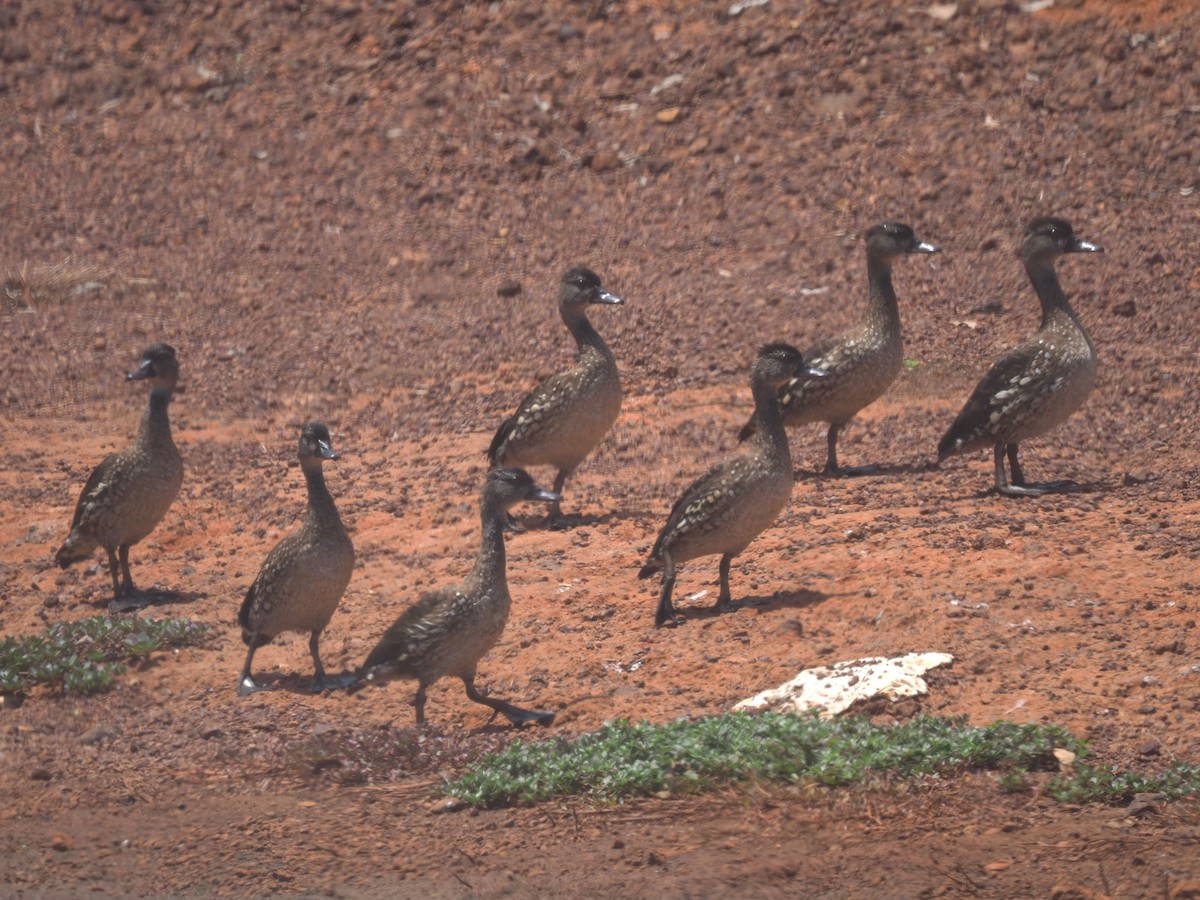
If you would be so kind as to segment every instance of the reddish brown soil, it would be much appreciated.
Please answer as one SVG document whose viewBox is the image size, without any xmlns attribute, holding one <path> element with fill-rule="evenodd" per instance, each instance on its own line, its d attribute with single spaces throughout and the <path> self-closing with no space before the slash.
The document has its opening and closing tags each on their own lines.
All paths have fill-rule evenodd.
<svg viewBox="0 0 1200 900">
<path fill-rule="evenodd" d="M 72 699 L 38 691 L 0 716 L 0 892 L 11 895 L 284 893 L 358 895 L 1198 896 L 1200 813 L 1191 802 L 1144 811 L 1064 807 L 1037 793 L 1006 795 L 988 775 L 866 792 L 737 788 L 710 796 L 605 807 L 572 800 L 516 810 L 435 814 L 438 785 L 471 753 L 509 739 L 449 681 L 431 690 L 428 731 L 412 730 L 411 684 L 312 698 L 305 638 L 289 635 L 258 654 L 258 670 L 283 690 L 238 699 L 237 604 L 267 551 L 297 520 L 304 498 L 293 454 L 300 421 L 327 420 L 343 457 L 329 477 L 358 549 L 357 574 L 323 641 L 330 669 L 355 667 L 388 623 L 423 591 L 457 580 L 471 564 L 478 533 L 476 498 L 491 430 L 533 383 L 571 358 L 552 304 L 560 271 L 583 261 L 628 302 L 592 317 L 619 357 L 628 397 L 615 430 L 566 489 L 572 528 L 521 533 L 508 544 L 514 616 L 479 674 L 492 694 L 561 712 L 549 735 L 571 736 L 611 720 L 710 715 L 811 665 L 870 655 L 941 649 L 958 657 L 923 700 L 873 710 L 883 718 L 925 713 L 1060 724 L 1089 741 L 1101 762 L 1149 771 L 1200 752 L 1200 638 L 1197 634 L 1198 360 L 1200 93 L 1195 2 L 1073 2 L 1034 15 L 997 0 L 959 3 L 946 20 L 904 3 L 771 3 L 730 16 L 727 3 L 433 2 L 408 12 L 364 1 L 191 4 L 25 0 L 0 11 L 2 353 L 0 357 L 0 620 L 7 635 L 103 611 L 109 586 L 99 560 L 60 574 L 51 561 L 88 468 L 131 437 L 145 394 L 121 380 L 144 344 L 165 339 L 179 348 L 187 387 L 171 411 L 188 472 L 182 495 L 154 535 L 133 551 L 135 575 L 185 595 L 151 614 L 196 617 L 216 630 L 211 646 L 157 656 L 103 695 Z M 853 321 L 865 300 L 861 231 L 884 218 L 907 221 L 947 252 L 897 266 L 910 369 L 843 437 L 844 463 L 882 462 L 881 475 L 845 481 L 816 478 L 825 443 L 817 427 L 794 432 L 798 482 L 787 515 L 734 563 L 734 593 L 759 605 L 714 617 L 715 559 L 688 565 L 678 581 L 683 627 L 652 629 L 656 585 L 635 572 L 680 488 L 735 446 L 754 346 L 771 339 L 804 343 Z M 1032 478 L 1075 478 L 1086 490 L 1022 503 L 995 497 L 986 453 L 930 469 L 936 441 L 991 358 L 1037 326 L 1036 303 L 1013 252 L 1023 221 L 1053 212 L 1108 252 L 1062 262 L 1061 276 L 1101 354 L 1096 393 L 1067 425 L 1023 451 Z"/>
</svg>

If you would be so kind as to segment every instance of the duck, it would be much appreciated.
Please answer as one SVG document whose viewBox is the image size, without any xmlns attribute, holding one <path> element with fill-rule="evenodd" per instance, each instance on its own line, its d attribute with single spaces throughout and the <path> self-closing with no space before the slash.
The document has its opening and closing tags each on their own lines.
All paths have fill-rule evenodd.
<svg viewBox="0 0 1200 900">
<path fill-rule="evenodd" d="M 562 495 L 565 482 L 608 432 L 621 410 L 622 386 L 614 355 L 590 321 L 585 311 L 589 305 L 620 305 L 625 301 L 604 289 L 598 275 L 586 266 L 568 268 L 561 278 L 557 308 L 564 324 L 576 342 L 578 354 L 575 367 L 546 378 L 522 400 L 515 412 L 500 424 L 486 452 L 491 466 L 554 466 L 557 471 L 551 492 Z M 561 500 L 550 505 L 548 521 L 552 526 L 561 520 Z"/>
<path fill-rule="evenodd" d="M 853 328 L 814 343 L 804 354 L 813 367 L 825 373 L 821 378 L 806 374 L 792 380 L 781 389 L 782 417 L 786 426 L 820 422 L 828 423 L 826 461 L 822 474 L 826 476 L 851 476 L 877 472 L 878 466 L 840 467 L 837 452 L 838 435 L 855 415 L 882 395 L 896 378 L 903 364 L 903 338 L 896 294 L 892 282 L 892 266 L 897 259 L 908 254 L 941 252 L 939 247 L 918 238 L 911 226 L 897 222 L 885 222 L 871 228 L 866 234 L 868 301 L 865 318 Z M 756 430 L 755 416 L 742 427 L 738 439 L 745 440 Z"/>
<path fill-rule="evenodd" d="M 661 571 L 664 579 L 655 616 L 656 628 L 668 623 L 678 625 L 682 621 L 671 602 L 677 564 L 703 556 L 721 553 L 719 567 L 720 591 L 713 609 L 723 612 L 734 608 L 729 585 L 730 562 L 776 519 L 789 500 L 794 481 L 789 446 L 780 410 L 779 389 L 791 379 L 806 375 L 821 377 L 820 371 L 807 364 L 798 349 L 786 343 L 769 343 L 759 350 L 750 378 L 758 427 L 747 450 L 721 463 L 692 483 L 675 503 L 638 577 L 644 580 Z"/>
<path fill-rule="evenodd" d="M 303 424 L 298 444 L 298 456 L 307 487 L 307 506 L 301 526 L 278 542 L 269 553 L 246 594 L 237 616 L 248 651 L 236 690 L 241 697 L 272 688 L 253 679 L 252 665 L 255 652 L 283 632 L 310 632 L 309 648 L 315 667 L 310 689 L 313 694 L 350 686 L 355 676 L 328 676 L 320 658 L 319 642 L 351 579 L 355 558 L 354 548 L 327 485 L 323 470 L 323 461 L 340 459 L 333 449 L 328 426 L 317 421 Z"/>
<path fill-rule="evenodd" d="M 524 709 L 506 701 L 484 695 L 474 686 L 478 663 L 502 636 L 510 613 L 511 598 L 507 584 L 504 534 L 510 509 L 524 501 L 558 502 L 560 495 L 539 488 L 525 469 L 503 466 L 488 471 L 479 502 L 483 535 L 473 569 L 460 584 L 425 594 L 397 618 L 374 647 L 359 670 L 360 684 L 381 684 L 399 677 L 416 679 L 415 712 L 417 726 L 425 725 L 426 690 L 445 675 L 461 678 L 468 698 L 505 716 L 516 728 L 532 723 L 550 725 L 556 714 L 551 711 Z"/>
<path fill-rule="evenodd" d="M 990 445 L 994 451 L 995 491 L 1004 496 L 1029 497 L 1071 490 L 1076 484 L 1069 480 L 1033 484 L 1027 483 L 1017 455 L 1020 442 L 1048 433 L 1081 407 L 1093 389 L 1097 370 L 1095 347 L 1062 288 L 1055 269 L 1055 259 L 1066 253 L 1103 253 L 1102 246 L 1079 238 L 1068 221 L 1055 217 L 1037 217 L 1028 223 L 1023 236 L 1020 255 L 1041 305 L 1041 325 L 1033 337 L 1008 351 L 982 378 L 939 443 L 937 462 Z M 1012 478 L 1007 477 L 1004 460 L 1007 455 Z"/>
<path fill-rule="evenodd" d="M 106 457 L 91 473 L 78 498 L 68 536 L 55 555 L 55 562 L 64 569 L 91 556 L 97 546 L 106 550 L 114 595 L 109 607 L 113 613 L 140 609 L 163 598 L 163 592 L 137 590 L 128 565 L 130 548 L 148 536 L 161 521 L 179 493 L 184 475 L 183 460 L 172 438 L 168 410 L 180 372 L 176 350 L 166 343 L 154 343 L 144 349 L 138 367 L 126 375 L 126 381 L 143 381 L 149 385 L 149 400 L 133 445 Z"/>
</svg>

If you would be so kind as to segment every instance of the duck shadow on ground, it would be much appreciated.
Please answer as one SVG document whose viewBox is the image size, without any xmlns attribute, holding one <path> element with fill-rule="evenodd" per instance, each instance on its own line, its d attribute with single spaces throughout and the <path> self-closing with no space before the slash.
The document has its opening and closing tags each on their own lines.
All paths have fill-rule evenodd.
<svg viewBox="0 0 1200 900">
<path fill-rule="evenodd" d="M 156 588 L 149 590 L 140 590 L 136 599 L 132 602 L 113 600 L 107 604 L 108 611 L 113 614 L 130 613 L 149 608 L 173 605 L 189 604 L 209 599 L 209 594 L 201 592 Z"/>
<path fill-rule="evenodd" d="M 939 465 L 933 461 L 927 461 L 923 463 L 883 464 L 865 467 L 865 471 L 830 474 L 820 470 L 797 469 L 793 474 L 794 481 L 826 481 L 834 483 L 842 482 L 848 484 L 880 477 L 929 474 L 939 472 Z"/>
<path fill-rule="evenodd" d="M 734 599 L 734 608 L 729 610 L 718 610 L 710 603 L 700 603 L 693 605 L 685 599 L 682 603 L 676 603 L 676 612 L 686 621 L 702 621 L 730 615 L 736 615 L 746 612 L 766 612 L 782 609 L 806 609 L 820 604 L 834 596 L 820 592 L 806 589 L 779 591 L 767 596 L 753 596 Z"/>
<path fill-rule="evenodd" d="M 293 694 L 311 696 L 324 696 L 336 693 L 356 693 L 360 686 L 358 672 L 353 669 L 338 673 L 328 672 L 327 677 L 331 680 L 345 682 L 339 687 L 331 687 L 316 691 L 312 690 L 313 675 L 298 672 L 276 673 L 256 673 L 253 678 L 261 686 L 261 690 L 254 693 L 268 693 L 278 691 Z M 236 672 L 231 678 L 233 690 L 237 685 Z"/>
<path fill-rule="evenodd" d="M 551 524 L 545 515 L 513 516 L 523 531 L 569 531 L 574 529 L 615 523 L 624 520 L 635 520 L 644 521 L 654 517 L 649 511 L 627 510 L 611 511 L 597 515 L 575 514 L 564 514 Z"/>
<path fill-rule="evenodd" d="M 972 498 L 979 499 L 991 497 L 998 497 L 1015 501 L 1026 501 L 1072 494 L 1107 494 L 1113 492 L 1118 488 L 1111 484 L 1100 482 L 1086 482 L 1084 483 L 1073 483 L 1039 495 L 1025 496 L 1021 495 L 1001 494 L 992 483 L 980 490 L 972 493 Z"/>
</svg>

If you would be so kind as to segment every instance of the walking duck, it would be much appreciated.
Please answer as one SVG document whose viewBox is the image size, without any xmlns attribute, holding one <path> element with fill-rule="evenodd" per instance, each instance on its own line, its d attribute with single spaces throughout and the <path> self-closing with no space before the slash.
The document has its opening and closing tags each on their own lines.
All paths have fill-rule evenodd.
<svg viewBox="0 0 1200 900">
<path fill-rule="evenodd" d="M 902 366 L 903 348 L 901 325 L 891 274 L 893 262 L 904 254 L 940 252 L 938 247 L 918 239 L 911 226 L 888 221 L 867 231 L 866 246 L 869 295 L 866 317 L 859 325 L 836 336 L 819 341 L 805 352 L 805 359 L 825 373 L 825 377 L 802 375 L 790 381 L 781 391 L 783 423 L 788 426 L 817 422 L 829 422 L 825 475 L 857 475 L 871 473 L 876 467 L 840 467 L 837 456 L 837 442 L 840 432 L 859 411 L 880 397 L 895 379 Z M 739 433 L 739 439 L 745 440 L 755 431 L 756 423 L 753 417 Z"/>
<path fill-rule="evenodd" d="M 144 349 L 139 367 L 126 376 L 129 381 L 147 381 L 150 387 L 149 401 L 133 446 L 107 456 L 91 473 L 78 499 L 68 536 L 54 558 L 63 569 L 90 556 L 98 545 L 106 550 L 114 594 L 109 609 L 115 612 L 142 608 L 163 596 L 159 593 L 135 589 L 128 561 L 130 547 L 147 537 L 159 523 L 178 494 L 183 480 L 183 461 L 171 437 L 168 408 L 180 372 L 175 350 L 167 344 L 155 343 Z"/>
<path fill-rule="evenodd" d="M 322 423 L 310 422 L 303 425 L 298 446 L 299 461 L 307 484 L 307 507 L 301 527 L 279 541 L 267 557 L 241 605 L 238 619 L 248 651 L 238 685 L 238 694 L 244 696 L 268 688 L 253 680 L 251 668 L 255 651 L 281 633 L 290 631 L 311 632 L 309 646 L 314 665 L 312 693 L 345 687 L 355 679 L 326 675 L 319 653 L 319 637 L 328 624 L 350 580 L 354 564 L 354 549 L 325 481 L 322 461 L 339 459 L 331 445 L 329 429 Z"/>
<path fill-rule="evenodd" d="M 788 440 L 780 412 L 779 391 L 790 379 L 806 376 L 820 377 L 820 371 L 809 367 L 797 349 L 784 343 L 771 343 L 760 350 L 750 376 L 758 426 L 748 450 L 716 466 L 690 486 L 676 502 L 638 577 L 644 579 L 662 570 L 663 582 L 655 619 L 656 626 L 681 622 L 671 602 L 677 563 L 720 552 L 720 590 L 714 609 L 725 611 L 733 608 L 729 585 L 730 561 L 744 550 L 752 540 L 773 523 L 790 498 L 793 476 Z"/>
<path fill-rule="evenodd" d="M 585 315 L 588 304 L 620 304 L 624 301 L 604 289 L 597 274 L 583 266 L 569 269 L 561 279 L 558 307 L 562 320 L 576 341 L 579 355 L 575 367 L 544 379 L 520 404 L 515 413 L 498 427 L 487 453 L 491 466 L 551 465 L 557 469 L 552 492 L 561 495 L 565 481 L 599 443 L 616 419 L 622 403 L 622 389 L 614 355 Z M 548 518 L 552 525 L 561 517 L 561 501 L 553 501 Z"/>
<path fill-rule="evenodd" d="M 509 616 L 511 600 L 507 585 L 504 537 L 510 508 L 525 500 L 557 501 L 560 495 L 539 489 L 524 470 L 517 468 L 497 468 L 489 470 L 481 498 L 482 540 L 473 570 L 461 584 L 426 594 L 398 618 L 372 650 L 360 670 L 363 681 L 380 683 L 400 676 L 418 680 L 415 703 L 417 725 L 425 723 L 426 690 L 444 675 L 462 679 L 467 696 L 473 701 L 487 706 L 519 727 L 528 723 L 551 724 L 555 712 L 525 709 L 479 693 L 474 683 L 478 662 L 501 637 Z"/>
<path fill-rule="evenodd" d="M 1019 442 L 1050 432 L 1080 407 L 1093 389 L 1097 365 L 1094 347 L 1060 285 L 1054 266 L 1055 259 L 1064 253 L 1102 252 L 1101 246 L 1079 239 L 1067 221 L 1044 216 L 1031 221 L 1025 231 L 1021 253 L 1027 272 L 1041 303 L 1042 323 L 1035 336 L 1012 349 L 995 364 L 977 386 L 938 445 L 938 460 L 987 446 L 993 447 L 996 491 L 1007 496 L 1035 496 L 1069 489 L 1074 483 L 1068 480 L 1028 485 L 1017 457 Z M 1011 480 L 1005 477 L 1005 454 L 1011 467 Z"/>
</svg>

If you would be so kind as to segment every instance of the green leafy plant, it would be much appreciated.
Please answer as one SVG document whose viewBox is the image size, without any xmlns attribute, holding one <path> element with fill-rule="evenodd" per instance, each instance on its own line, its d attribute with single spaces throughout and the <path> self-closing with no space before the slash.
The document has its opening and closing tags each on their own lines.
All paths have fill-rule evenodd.
<svg viewBox="0 0 1200 900">
<path fill-rule="evenodd" d="M 604 799 L 696 790 L 718 782 L 755 778 L 792 783 L 835 785 L 862 783 L 884 776 L 914 777 L 983 769 L 1014 773 L 1056 770 L 1055 748 L 1066 748 L 1082 756 L 1085 747 L 1060 728 L 999 722 L 982 727 L 967 726 L 962 719 L 924 717 L 893 727 L 876 726 L 864 718 L 824 721 L 815 716 L 735 714 L 659 725 L 618 721 L 573 741 L 518 743 L 482 760 L 448 788 L 449 793 L 474 805 L 493 806 L 578 794 Z"/>
<path fill-rule="evenodd" d="M 1140 793 L 1160 793 L 1166 801 L 1200 796 L 1200 766 L 1176 763 L 1157 775 L 1145 775 L 1134 772 L 1118 772 L 1112 767 L 1080 765 L 1071 777 L 1058 777 L 1046 787 L 1050 795 L 1061 802 L 1122 804 L 1127 803 Z"/>
<path fill-rule="evenodd" d="M 162 649 L 203 644 L 209 637 L 207 626 L 184 619 L 120 618 L 98 616 L 78 621 L 53 623 L 44 635 L 0 639 L 0 693 L 17 693 L 39 684 L 45 684 L 67 693 L 95 693 L 111 686 L 113 679 L 125 671 L 127 662 Z"/>
</svg>

